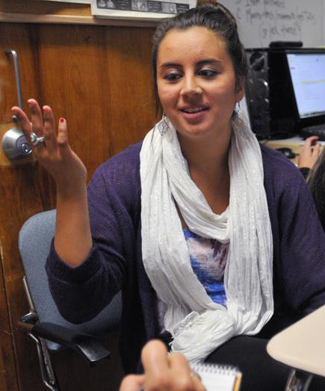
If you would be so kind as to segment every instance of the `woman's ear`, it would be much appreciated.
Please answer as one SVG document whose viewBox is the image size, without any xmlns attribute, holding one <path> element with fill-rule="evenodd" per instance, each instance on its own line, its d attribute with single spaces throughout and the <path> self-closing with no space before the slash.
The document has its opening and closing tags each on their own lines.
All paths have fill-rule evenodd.
<svg viewBox="0 0 325 391">
<path fill-rule="evenodd" d="M 238 102 L 242 100 L 244 96 L 245 92 L 245 79 L 241 77 L 236 87 L 236 91 L 235 91 L 237 96 L 236 97 L 236 101 Z"/>
</svg>

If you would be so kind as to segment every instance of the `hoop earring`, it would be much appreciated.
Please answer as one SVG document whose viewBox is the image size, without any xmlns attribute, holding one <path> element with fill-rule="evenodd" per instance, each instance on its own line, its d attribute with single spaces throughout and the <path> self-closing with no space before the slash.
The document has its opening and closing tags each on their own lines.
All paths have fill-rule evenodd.
<svg viewBox="0 0 325 391">
<path fill-rule="evenodd" d="M 169 125 L 168 121 L 169 121 L 168 117 L 163 112 L 162 118 L 158 125 L 158 130 L 161 136 L 163 136 L 169 129 Z"/>
</svg>

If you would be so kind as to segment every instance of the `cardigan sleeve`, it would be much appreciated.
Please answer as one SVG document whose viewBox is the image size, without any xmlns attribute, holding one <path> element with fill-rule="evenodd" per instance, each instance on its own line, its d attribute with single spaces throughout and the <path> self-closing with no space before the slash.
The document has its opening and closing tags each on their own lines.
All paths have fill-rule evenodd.
<svg viewBox="0 0 325 391">
<path fill-rule="evenodd" d="M 280 182 L 278 185 L 281 189 L 278 200 L 279 237 L 280 243 L 280 274 L 282 277 L 283 289 L 285 300 L 291 308 L 304 314 L 308 314 L 325 303 L 325 236 L 310 192 L 302 175 L 294 168 L 289 168 L 285 174 L 285 179 L 282 188 Z"/>
<path fill-rule="evenodd" d="M 135 223 L 139 200 L 138 167 L 134 162 L 130 162 L 122 155 L 109 160 L 96 171 L 88 186 L 88 198 L 90 222 L 93 241 L 93 246 L 88 256 L 81 265 L 75 268 L 70 267 L 61 260 L 55 250 L 53 243 L 46 265 L 50 288 L 53 297 L 62 316 L 73 323 L 81 323 L 89 320 L 96 316 L 111 300 L 117 292 L 121 290 L 126 281 L 126 277 L 135 256 Z"/>
</svg>

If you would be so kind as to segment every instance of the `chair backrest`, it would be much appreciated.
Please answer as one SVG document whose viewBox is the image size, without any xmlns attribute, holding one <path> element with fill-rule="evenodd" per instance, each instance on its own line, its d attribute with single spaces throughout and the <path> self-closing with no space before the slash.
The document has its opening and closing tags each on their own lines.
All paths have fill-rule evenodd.
<svg viewBox="0 0 325 391">
<path fill-rule="evenodd" d="M 45 263 L 50 250 L 51 242 L 54 236 L 56 212 L 55 210 L 48 211 L 39 213 L 29 218 L 22 227 L 19 234 L 19 250 L 24 267 L 30 294 L 39 318 L 40 322 L 51 322 L 63 326 L 79 330 L 86 333 L 99 336 L 115 331 L 119 328 L 122 307 L 121 294 L 117 294 L 109 305 L 103 311 L 90 321 L 76 325 L 67 321 L 60 315 L 51 295 L 45 268 Z M 47 344 L 50 350 L 61 350 L 60 345 L 49 341 Z"/>
</svg>

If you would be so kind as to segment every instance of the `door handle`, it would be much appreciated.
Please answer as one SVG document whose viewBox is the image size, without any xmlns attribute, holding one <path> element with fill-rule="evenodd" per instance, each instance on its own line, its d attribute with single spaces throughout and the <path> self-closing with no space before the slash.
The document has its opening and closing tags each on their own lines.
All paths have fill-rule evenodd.
<svg viewBox="0 0 325 391">
<path fill-rule="evenodd" d="M 32 150 L 24 134 L 17 124 L 18 122 L 16 116 L 11 117 L 16 124 L 17 125 L 7 131 L 3 136 L 2 141 L 2 147 L 5 154 L 10 160 L 20 160 L 25 159 L 31 155 Z M 18 62 L 18 58 L 17 54 L 15 50 L 10 49 L 5 52 L 8 56 L 12 56 L 13 60 L 17 93 L 18 101 L 18 105 L 22 110 L 23 108 L 22 94 L 21 89 L 20 74 Z"/>
</svg>

